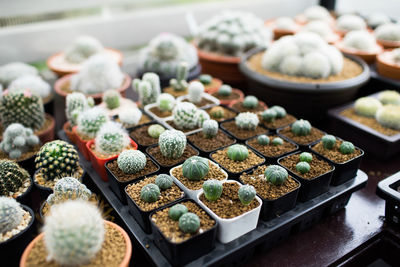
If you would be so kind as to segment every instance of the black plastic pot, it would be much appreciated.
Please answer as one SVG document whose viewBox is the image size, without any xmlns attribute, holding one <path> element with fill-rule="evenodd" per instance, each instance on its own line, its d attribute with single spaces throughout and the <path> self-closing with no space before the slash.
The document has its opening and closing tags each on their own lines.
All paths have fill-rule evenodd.
<svg viewBox="0 0 400 267">
<path fill-rule="evenodd" d="M 17 197 L 16 200 L 20 203 L 29 206 L 31 206 L 32 202 L 32 198 L 31 193 L 34 186 L 34 184 L 31 177 L 30 178 L 31 184 L 24 193 Z"/>
<path fill-rule="evenodd" d="M 228 106 L 220 104 L 219 106 L 223 107 L 223 108 L 233 112 L 237 115 L 238 113 L 237 111 L 233 109 Z M 232 118 L 225 119 L 218 121 L 219 125 L 224 122 L 229 120 L 234 119 L 234 117 Z M 207 108 L 206 111 L 208 111 L 212 108 Z"/>
<path fill-rule="evenodd" d="M 137 129 L 147 126 L 153 125 L 154 124 L 158 124 L 158 123 L 153 121 L 148 123 L 147 123 L 137 126 L 128 129 L 128 130 L 130 138 L 135 141 L 138 145 L 138 150 L 144 150 L 148 147 L 150 146 L 158 143 L 158 138 L 153 140 L 156 141 L 152 144 L 143 144 L 139 142 L 138 141 L 136 138 L 135 139 L 131 133 Z"/>
<path fill-rule="evenodd" d="M 33 176 L 35 172 L 35 159 L 36 155 L 32 155 L 32 156 L 24 160 L 17 162 L 18 164 L 30 174 L 30 176 Z"/>
<path fill-rule="evenodd" d="M 51 93 L 52 95 L 50 99 L 45 103 L 43 104 L 45 113 L 52 115 L 54 115 L 54 100 L 55 94 L 53 93 Z"/>
<path fill-rule="evenodd" d="M 109 169 L 107 165 L 112 162 L 116 161 L 117 159 L 112 160 L 105 163 L 104 165 L 107 173 L 109 185 L 112 191 L 113 191 L 123 204 L 127 204 L 127 200 L 125 192 L 125 188 L 128 184 L 132 183 L 133 180 L 140 180 L 148 176 L 150 176 L 156 174 L 160 169 L 159 165 L 155 162 L 152 158 L 148 157 L 157 167 L 157 170 L 155 171 L 129 181 L 119 181 L 112 171 Z"/>
<path fill-rule="evenodd" d="M 150 218 L 157 211 L 154 211 L 149 217 L 150 219 L 154 242 L 159 249 L 172 265 L 181 266 L 192 261 L 201 256 L 206 254 L 214 249 L 218 223 L 216 222 L 212 228 L 185 241 L 180 243 L 174 243 L 164 236 L 163 234 Z M 184 199 L 178 202 L 180 203 L 189 201 L 195 203 L 192 199 Z M 176 204 L 176 202 L 159 209 L 161 210 Z M 211 217 L 206 211 L 207 215 Z"/>
<path fill-rule="evenodd" d="M 209 154 L 218 150 L 234 144 L 236 143 L 236 139 L 234 138 L 223 130 L 224 129 L 220 129 L 218 130 L 229 137 L 233 140 L 233 143 L 231 144 L 225 145 L 216 149 L 208 151 L 203 150 L 195 144 L 188 139 L 190 138 L 187 138 L 187 141 L 193 146 L 200 152 L 200 156 L 204 157 L 208 157 Z M 210 140 L 205 140 L 208 142 L 212 142 L 212 139 L 208 139 Z M 192 135 L 196 134 L 195 132 L 194 134 L 190 134 Z M 188 137 L 191 135 L 187 136 Z"/>
<path fill-rule="evenodd" d="M 385 200 L 385 216 L 386 220 L 385 221 L 390 223 L 398 227 L 400 226 L 400 193 L 399 189 L 400 185 L 400 172 L 398 172 L 393 175 L 379 182 L 377 186 L 376 192 L 378 196 Z"/>
<path fill-rule="evenodd" d="M 220 124 L 220 128 L 221 128 L 226 132 L 228 133 L 239 141 L 244 142 L 249 139 L 255 136 L 257 135 L 255 133 L 255 135 L 248 138 L 245 138 L 245 139 L 237 137 L 236 135 L 228 130 L 224 127 L 224 124 L 231 121 L 233 121 L 236 119 L 229 119 L 231 120 L 227 120 Z M 260 124 L 257 126 L 266 130 L 265 131 L 263 134 L 268 134 L 268 129 L 267 129 Z"/>
<path fill-rule="evenodd" d="M 278 160 L 278 164 L 287 170 L 291 176 L 295 177 L 301 183 L 301 187 L 299 192 L 298 199 L 299 201 L 304 202 L 309 200 L 328 191 L 329 187 L 335 168 L 333 165 L 328 162 L 332 167 L 332 170 L 319 176 L 312 179 L 305 179 L 296 174 L 281 164 L 280 161 L 284 158 L 292 155 L 302 153 L 301 152 L 296 152 L 280 158 Z M 321 160 L 325 160 L 320 157 L 314 153 L 313 157 L 316 157 Z"/>
<path fill-rule="evenodd" d="M 247 64 L 247 60 L 253 55 L 266 50 L 261 48 L 255 48 L 246 53 L 242 58 L 239 66 L 240 70 L 246 78 L 248 83 L 249 93 L 262 99 L 268 96 L 268 101 L 269 105 L 277 105 L 284 106 L 290 114 L 295 114 L 300 117 L 312 119 L 322 117 L 325 113 L 327 109 L 349 101 L 354 97 L 361 86 L 368 82 L 370 75 L 369 67 L 365 62 L 357 57 L 345 55 L 347 57 L 361 65 L 363 69 L 362 73 L 356 77 L 342 81 L 322 83 L 301 83 L 275 79 L 261 74 L 250 69 Z"/>
<path fill-rule="evenodd" d="M 286 136 L 281 133 L 283 130 L 287 128 L 288 127 L 284 127 L 277 130 L 277 133 L 280 137 L 290 141 L 298 145 L 299 149 L 306 151 L 308 151 L 310 146 L 311 146 L 319 142 L 320 140 L 320 139 L 310 142 L 306 144 L 300 144 L 298 143 Z M 325 133 L 324 131 L 317 129 L 323 133 Z M 311 126 L 316 129 L 318 128 Z"/>
<path fill-rule="evenodd" d="M 288 123 L 283 125 L 279 127 L 273 128 L 275 127 L 269 127 L 262 119 L 260 115 L 259 117 L 260 121 L 260 125 L 261 125 L 265 128 L 269 130 L 271 132 L 275 133 L 280 129 L 284 128 L 292 124 L 293 122 Z"/>
</svg>

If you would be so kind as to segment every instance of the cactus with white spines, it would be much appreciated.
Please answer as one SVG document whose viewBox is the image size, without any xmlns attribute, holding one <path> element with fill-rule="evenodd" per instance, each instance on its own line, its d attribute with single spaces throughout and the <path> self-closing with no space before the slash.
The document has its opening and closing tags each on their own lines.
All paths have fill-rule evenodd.
<svg viewBox="0 0 400 267">
<path fill-rule="evenodd" d="M 100 129 L 102 125 L 109 121 L 108 115 L 107 114 L 105 110 L 99 107 L 94 107 L 83 111 L 79 114 L 77 126 L 77 132 L 84 137 L 90 139 L 88 140 L 95 138 L 95 137 L 97 133 Z"/>
<path fill-rule="evenodd" d="M 198 108 L 195 114 L 195 121 L 197 121 L 197 126 L 201 128 L 202 126 L 203 128 L 203 124 L 205 121 L 210 119 L 210 116 L 205 110 L 199 109 Z"/>
<path fill-rule="evenodd" d="M 0 197 L 0 233 L 3 234 L 14 229 L 20 224 L 23 219 L 23 215 L 24 211 L 20 205 L 15 199 L 7 197 Z"/>
<path fill-rule="evenodd" d="M 316 21 L 311 21 L 304 26 L 301 30 L 301 32 L 310 32 L 314 33 L 318 35 L 322 38 L 324 39 L 329 38 L 335 34 L 332 29 L 329 23 L 323 21 L 315 20 Z"/>
<path fill-rule="evenodd" d="M 187 80 L 188 76 L 188 66 L 187 62 L 181 62 L 177 68 L 176 78 L 171 79 L 169 83 L 171 87 L 173 87 L 175 91 L 184 91 L 188 88 L 188 84 Z"/>
<path fill-rule="evenodd" d="M 176 126 L 181 129 L 193 129 L 197 127 L 198 126 L 198 122 L 196 119 L 197 107 L 193 104 L 189 102 L 181 102 L 177 103 L 173 110 L 173 119 Z"/>
<path fill-rule="evenodd" d="M 84 36 L 80 36 L 73 41 L 73 43 L 69 45 L 65 51 L 65 57 L 66 61 L 77 64 L 81 63 L 87 59 L 91 56 L 98 53 L 102 52 L 104 48 L 103 47 L 99 40 L 91 36 L 86 36 L 82 35 Z"/>
<path fill-rule="evenodd" d="M 25 63 L 21 62 L 12 62 L 7 64 L 0 67 L 0 84 L 2 84 L 4 88 L 7 88 L 11 82 L 15 80 L 20 77 L 27 75 L 37 75 L 39 74 L 38 70 L 34 67 Z"/>
<path fill-rule="evenodd" d="M 216 136 L 218 132 L 218 122 L 214 120 L 208 119 L 210 120 L 205 120 L 203 124 L 203 131 L 202 129 L 203 135 L 207 138 L 212 138 Z"/>
<path fill-rule="evenodd" d="M 341 16 L 337 19 L 337 21 L 336 26 L 338 30 L 347 32 L 357 30 L 365 30 L 367 27 L 366 23 L 363 18 L 359 16 L 351 14 L 346 14 Z"/>
<path fill-rule="evenodd" d="M 308 21 L 314 21 L 312 20 L 322 21 L 330 19 L 330 14 L 328 10 L 325 7 L 317 5 L 315 5 L 308 7 L 303 13 L 303 14 Z"/>
<path fill-rule="evenodd" d="M 248 130 L 254 130 L 257 128 L 259 121 L 257 114 L 249 112 L 239 113 L 235 118 L 235 123 L 238 128 Z"/>
<path fill-rule="evenodd" d="M 162 126 L 158 124 L 154 124 L 149 127 L 147 133 L 148 131 L 149 136 L 151 136 L 153 138 L 158 139 L 161 134 L 165 131 L 165 128 Z"/>
<path fill-rule="evenodd" d="M 385 127 L 391 128 L 396 130 L 400 130 L 400 106 L 396 105 L 394 105 L 388 104 L 390 105 L 385 105 L 378 109 L 376 113 L 375 117 L 379 124 L 380 124 Z"/>
<path fill-rule="evenodd" d="M 369 26 L 373 28 L 375 28 L 379 26 L 390 22 L 390 19 L 386 14 L 378 12 L 375 12 L 368 15 L 366 20 L 367 20 L 368 27 Z"/>
<path fill-rule="evenodd" d="M 347 48 L 349 48 L 367 52 L 372 52 L 377 47 L 376 44 L 376 40 L 374 36 L 367 31 L 365 30 L 355 30 L 357 31 L 352 31 L 346 34 L 343 40 L 343 45 Z"/>
<path fill-rule="evenodd" d="M 380 92 L 378 96 L 379 101 L 384 105 L 388 104 L 399 105 L 400 105 L 400 93 L 394 90 L 387 90 Z"/>
<path fill-rule="evenodd" d="M 66 98 L 66 109 L 65 111 L 67 119 L 70 123 L 71 127 L 77 125 L 78 118 L 80 113 L 86 110 L 90 107 L 90 102 L 83 93 L 77 92 L 73 92 L 75 93 L 68 94 Z"/>
<path fill-rule="evenodd" d="M 94 143 L 95 145 L 95 150 L 103 155 L 107 156 L 111 156 L 117 154 L 118 154 L 128 147 L 130 140 L 129 136 L 126 130 L 122 126 L 121 124 L 114 122 L 110 121 L 102 125 L 99 131 L 96 135 Z"/>
<path fill-rule="evenodd" d="M 54 185 L 53 193 L 49 195 L 46 201 L 48 205 L 52 206 L 53 205 L 62 203 L 68 200 L 73 200 L 78 199 L 82 200 L 87 201 L 91 198 L 92 193 L 85 185 L 80 182 L 75 178 L 71 177 L 64 177 L 56 182 L 55 187 Z"/>
<path fill-rule="evenodd" d="M 121 112 L 118 113 L 118 117 L 120 121 L 123 125 L 131 126 L 135 126 L 138 125 L 142 117 L 142 112 L 139 108 L 133 107 L 128 107 L 130 108 L 125 108 L 119 111 Z"/>
<path fill-rule="evenodd" d="M 165 130 L 159 137 L 159 144 L 160 150 L 163 155 L 164 156 L 168 158 L 176 159 L 182 156 L 183 153 L 186 147 L 187 141 L 186 137 L 183 132 L 175 130 Z"/>
<path fill-rule="evenodd" d="M 143 75 L 142 80 L 138 79 L 134 79 L 132 83 L 132 86 L 133 90 L 139 94 L 139 100 L 143 107 L 144 106 L 156 102 L 158 97 L 161 93 L 160 83 L 160 79 L 158 75 L 156 73 L 148 72 Z"/>
<path fill-rule="evenodd" d="M 102 99 L 102 100 L 106 105 L 108 109 L 114 109 L 119 107 L 120 105 L 121 100 L 122 96 L 121 95 L 118 91 L 114 90 L 108 90 L 103 94 Z"/>
<path fill-rule="evenodd" d="M 376 37 L 378 40 L 391 41 L 400 41 L 400 26 L 399 24 L 392 23 L 388 23 L 381 25 L 375 29 L 374 33 Z"/>
<path fill-rule="evenodd" d="M 190 83 L 188 89 L 188 100 L 193 103 L 197 104 L 201 102 L 205 89 L 203 84 L 202 83 L 197 81 L 194 81 Z"/>
<path fill-rule="evenodd" d="M 172 111 L 173 107 L 174 108 L 176 101 L 174 97 L 170 94 L 166 93 L 161 93 L 157 98 L 157 102 L 156 100 L 157 106 L 161 111 Z"/>
<path fill-rule="evenodd" d="M 7 127 L 3 134 L 3 139 L 0 144 L 0 149 L 7 154 L 10 159 L 18 159 L 26 152 L 34 146 L 39 144 L 40 141 L 38 137 L 33 133 L 32 129 L 24 127 L 22 124 L 17 123 L 13 123 Z"/>
<path fill-rule="evenodd" d="M 117 159 L 117 163 L 120 170 L 127 174 L 133 174 L 138 172 L 143 169 L 146 165 L 147 159 L 146 160 L 146 155 L 142 152 L 138 150 L 126 150 L 121 152 Z"/>
<path fill-rule="evenodd" d="M 367 117 L 374 117 L 378 109 L 382 106 L 381 102 L 377 99 L 372 97 L 361 97 L 355 101 L 354 108 L 355 112 L 359 115 Z"/>
<path fill-rule="evenodd" d="M 51 93 L 51 89 L 50 85 L 39 76 L 35 75 L 24 75 L 12 81 L 8 87 L 9 92 L 22 92 L 27 89 L 31 90 L 31 92 L 35 94 L 40 96 L 42 98 L 48 97 Z"/>
</svg>

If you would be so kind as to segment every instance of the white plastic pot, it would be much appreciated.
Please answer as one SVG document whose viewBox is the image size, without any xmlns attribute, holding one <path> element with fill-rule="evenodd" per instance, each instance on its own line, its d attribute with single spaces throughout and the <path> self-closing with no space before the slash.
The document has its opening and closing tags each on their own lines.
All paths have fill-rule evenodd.
<svg viewBox="0 0 400 267">
<path fill-rule="evenodd" d="M 198 108 L 203 109 L 207 109 L 216 106 L 220 104 L 220 100 L 217 98 L 207 93 L 203 93 L 202 97 L 213 102 L 207 105 Z M 188 95 L 184 95 L 177 98 L 178 103 L 179 102 L 183 102 L 188 99 Z"/>
<path fill-rule="evenodd" d="M 173 117 L 168 117 L 164 120 L 159 122 L 164 126 L 167 128 L 165 129 L 173 130 L 171 129 L 180 130 L 180 129 L 173 128 L 169 123 L 168 125 L 168 121 L 173 121 Z M 200 132 L 203 129 L 201 128 L 196 128 L 196 129 L 186 132 L 184 132 L 185 136 L 190 135 L 194 133 Z"/>
<path fill-rule="evenodd" d="M 168 119 L 172 119 L 174 117 L 172 116 L 168 116 L 163 118 L 159 117 L 152 112 L 151 110 L 153 107 L 157 107 L 157 103 L 151 103 L 153 104 L 149 104 L 144 107 L 144 110 L 154 119 L 158 122 L 163 122 Z"/>
</svg>

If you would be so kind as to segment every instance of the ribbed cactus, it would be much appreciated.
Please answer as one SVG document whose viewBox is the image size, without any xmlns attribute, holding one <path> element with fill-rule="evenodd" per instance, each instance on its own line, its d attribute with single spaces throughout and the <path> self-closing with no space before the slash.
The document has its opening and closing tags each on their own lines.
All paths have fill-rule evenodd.
<svg viewBox="0 0 400 267">
<path fill-rule="evenodd" d="M 135 126 L 139 124 L 140 120 L 142 117 L 142 113 L 140 109 L 138 108 L 128 107 L 121 110 L 118 115 L 120 122 L 125 125 L 131 126 Z"/>
<path fill-rule="evenodd" d="M 238 128 L 248 130 L 254 130 L 257 128 L 259 121 L 257 114 L 249 112 L 239 113 L 235 118 L 235 123 Z"/>
<path fill-rule="evenodd" d="M 89 104 L 87 99 L 85 95 L 83 93 L 75 92 L 74 93 L 68 94 L 66 98 L 66 109 L 65 111 L 67 119 L 70 123 L 71 127 L 77 125 L 78 118 L 80 113 L 85 110 L 89 108 Z"/>
<path fill-rule="evenodd" d="M 146 165 L 146 160 L 147 162 L 146 156 L 144 153 L 138 150 L 126 150 L 121 152 L 117 159 L 117 162 L 119 169 L 128 174 L 133 174 L 138 172 L 143 169 Z"/>
<path fill-rule="evenodd" d="M 163 93 L 159 95 L 157 99 L 157 104 L 158 108 L 162 111 L 172 111 L 175 105 L 175 99 L 171 94 L 165 93 Z"/>
<path fill-rule="evenodd" d="M 111 121 L 104 124 L 100 129 L 96 136 L 95 141 L 95 150 L 101 154 L 105 156 L 110 156 L 118 154 L 128 147 L 130 140 L 128 134 L 121 124 Z"/>
<path fill-rule="evenodd" d="M 121 98 L 122 98 L 119 92 L 115 90 L 107 90 L 103 95 L 102 100 L 106 105 L 108 109 L 114 109 L 119 107 L 120 105 Z"/>
<path fill-rule="evenodd" d="M 80 168 L 79 159 L 78 153 L 74 147 L 74 146 L 64 141 L 59 140 L 55 140 L 47 143 L 41 147 L 40 151 L 37 154 L 35 160 L 36 167 L 45 180 L 53 180 L 57 178 L 61 178 L 69 176 L 73 177 L 77 176 Z"/>
<path fill-rule="evenodd" d="M 77 266 L 89 263 L 101 249 L 104 240 L 105 232 L 105 226 L 100 211 L 93 205 L 86 201 L 78 200 L 70 200 L 58 205 L 52 206 L 51 211 L 46 218 L 43 230 L 45 247 L 48 253 L 48 261 L 53 260 L 61 265 Z"/>
<path fill-rule="evenodd" d="M 187 102 L 179 102 L 181 103 L 177 103 L 173 110 L 173 116 L 175 125 L 181 129 L 193 129 L 197 127 L 198 125 L 198 120 L 197 122 L 195 114 L 196 116 L 197 109 L 195 105 L 191 103 Z"/>
<path fill-rule="evenodd" d="M 176 78 L 170 80 L 170 86 L 174 88 L 175 91 L 184 91 L 187 89 L 188 85 L 187 81 L 188 75 L 188 64 L 185 62 L 181 62 L 177 68 Z"/>
<path fill-rule="evenodd" d="M 139 100 L 143 107 L 144 106 L 156 102 L 158 97 L 161 93 L 159 76 L 155 73 L 148 72 L 143 75 L 142 80 L 138 79 L 134 79 L 132 85 L 133 90 L 139 94 Z"/>
<path fill-rule="evenodd" d="M 308 120 L 298 119 L 300 120 L 298 120 L 292 124 L 291 129 L 292 133 L 293 133 L 297 136 L 305 136 L 310 134 L 312 129 L 312 127 Z"/>
<path fill-rule="evenodd" d="M 0 67 L 0 83 L 5 87 L 3 88 L 7 88 L 10 83 L 16 79 L 23 76 L 28 75 L 38 75 L 38 70 L 34 67 L 25 63 L 19 62 L 13 62 L 7 64 Z"/>
<path fill-rule="evenodd" d="M 103 47 L 99 40 L 98 40 L 91 36 L 79 36 L 79 37 L 75 39 L 71 45 L 65 50 L 65 59 L 69 62 L 77 64 L 81 63 L 85 60 L 87 59 L 94 54 L 102 52 L 104 48 Z"/>
<path fill-rule="evenodd" d="M 16 79 L 8 86 L 8 90 L 11 92 L 23 92 L 28 89 L 34 94 L 38 95 L 42 98 L 48 97 L 51 93 L 51 89 L 50 85 L 39 76 L 35 75 L 26 75 L 20 77 Z"/>
<path fill-rule="evenodd" d="M 53 205 L 62 203 L 68 200 L 72 200 L 79 199 L 86 201 L 90 199 L 92 193 L 85 185 L 78 181 L 78 179 L 71 177 L 64 177 L 56 182 L 55 187 L 54 185 L 53 193 L 49 195 L 46 201 L 48 205 L 52 206 Z"/>
<path fill-rule="evenodd" d="M 166 129 L 162 126 L 158 124 L 153 124 L 155 125 L 151 125 L 148 129 L 148 133 L 150 137 L 151 136 L 153 138 L 159 138 L 159 137 L 165 130 Z"/>
<path fill-rule="evenodd" d="M 203 95 L 205 89 L 203 84 L 202 83 L 197 81 L 194 81 L 189 84 L 188 93 L 188 97 L 189 101 L 196 104 L 201 102 Z"/>
<path fill-rule="evenodd" d="M 4 152 L 8 154 L 9 158 L 13 159 L 17 159 L 19 158 L 32 147 L 39 144 L 39 139 L 33 132 L 30 128 L 26 128 L 21 124 L 17 123 L 13 123 L 7 127 L 3 134 L 3 140 L 0 144 L 0 149 Z"/>
<path fill-rule="evenodd" d="M 201 128 L 202 126 L 203 128 L 203 124 L 205 121 L 210 119 L 210 116 L 205 110 L 199 109 L 198 108 L 195 114 L 195 121 L 197 122 L 197 126 Z"/>
<path fill-rule="evenodd" d="M 96 134 L 100 130 L 101 126 L 109 120 L 108 116 L 105 110 L 99 107 L 95 107 L 82 111 L 80 114 L 78 118 L 77 131 L 78 133 L 89 140 L 95 138 Z"/>
<path fill-rule="evenodd" d="M 176 159 L 182 156 L 183 153 L 186 147 L 187 140 L 186 137 L 183 132 L 175 130 L 165 130 L 159 137 L 159 144 L 160 150 L 163 155 L 164 156 L 168 158 Z"/>
<path fill-rule="evenodd" d="M 12 198 L 4 197 L 0 197 L 0 233 L 3 234 L 16 228 L 21 222 L 23 218 L 23 210 L 19 203 L 17 201 Z"/>
<path fill-rule="evenodd" d="M 218 125 L 217 121 L 208 119 L 210 120 L 208 120 L 204 121 L 203 126 L 203 135 L 207 138 L 212 138 L 216 136 L 218 132 Z"/>
<path fill-rule="evenodd" d="M 0 196 L 11 196 L 15 193 L 18 192 L 23 185 L 30 177 L 29 173 L 24 169 L 19 166 L 16 162 L 9 160 L 0 160 Z"/>
<path fill-rule="evenodd" d="M 41 129 L 44 124 L 45 120 L 45 115 L 42 100 L 39 96 L 31 93 L 30 90 L 26 90 L 23 92 L 18 93 L 4 92 L 0 102 L 0 114 L 1 120 L 3 127 L 7 128 L 10 124 L 15 123 L 19 123 L 35 131 Z"/>
<path fill-rule="evenodd" d="M 238 193 L 238 195 L 239 199 L 243 205 L 248 205 L 252 202 L 256 195 L 256 191 L 254 187 L 250 185 L 243 185 L 239 188 Z"/>
</svg>

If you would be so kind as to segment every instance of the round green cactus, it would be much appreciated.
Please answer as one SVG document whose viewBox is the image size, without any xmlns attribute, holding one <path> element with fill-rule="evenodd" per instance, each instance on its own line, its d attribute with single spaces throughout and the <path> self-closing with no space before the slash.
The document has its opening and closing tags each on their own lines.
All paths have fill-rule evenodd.
<svg viewBox="0 0 400 267">
<path fill-rule="evenodd" d="M 117 159 L 117 164 L 119 168 L 123 172 L 127 174 L 133 174 L 138 172 L 142 170 L 146 166 L 147 158 L 146 160 L 146 155 L 142 152 L 138 150 L 125 150 L 120 153 Z"/>
<path fill-rule="evenodd" d="M 176 204 L 170 208 L 168 213 L 170 218 L 175 221 L 178 221 L 180 217 L 184 214 L 188 212 L 188 210 L 186 206 L 182 204 Z"/>
<path fill-rule="evenodd" d="M 382 107 L 377 111 L 376 115 L 376 119 L 378 123 L 385 127 L 391 128 L 396 130 L 400 130 L 400 106 L 390 105 L 390 104 Z"/>
<path fill-rule="evenodd" d="M 243 205 L 248 205 L 252 202 L 256 195 L 256 191 L 254 187 L 250 185 L 243 185 L 239 188 L 238 193 L 238 195 L 239 199 Z"/>
<path fill-rule="evenodd" d="M 270 110 L 272 110 L 276 112 L 276 118 L 284 118 L 287 114 L 286 110 L 283 107 L 275 105 L 275 106 L 270 107 Z"/>
<path fill-rule="evenodd" d="M 291 131 L 297 136 L 305 136 L 310 134 L 311 132 L 312 127 L 310 123 L 306 120 L 300 119 L 293 123 L 291 127 Z"/>
<path fill-rule="evenodd" d="M 363 97 L 358 99 L 357 99 L 354 105 L 354 109 L 357 114 L 362 116 L 369 117 L 374 117 L 378 109 L 382 106 L 381 102 L 377 99 L 372 97 Z"/>
<path fill-rule="evenodd" d="M 164 156 L 168 158 L 176 159 L 182 156 L 183 153 L 185 149 L 187 141 L 185 134 L 183 132 L 175 130 L 165 130 L 159 137 L 159 144 L 160 150 L 163 155 Z"/>
<path fill-rule="evenodd" d="M 19 190 L 28 179 L 30 179 L 30 176 L 27 171 L 19 166 L 16 162 L 9 160 L 0 160 L 0 196 L 11 196 L 15 193 L 19 191 Z"/>
<path fill-rule="evenodd" d="M 208 159 L 206 158 L 201 157 L 197 156 L 193 156 L 185 160 L 185 161 L 182 166 L 182 172 L 183 176 L 192 181 L 198 181 L 204 178 L 208 173 L 210 169 L 210 163 Z"/>
<path fill-rule="evenodd" d="M 238 128 L 246 130 L 254 130 L 257 128 L 259 121 L 257 114 L 249 112 L 239 113 L 235 118 L 235 123 Z"/>
<path fill-rule="evenodd" d="M 150 183 L 142 187 L 140 194 L 140 198 L 144 201 L 148 203 L 156 202 L 158 199 L 160 195 L 160 191 L 159 187 L 156 184 Z"/>
<path fill-rule="evenodd" d="M 310 171 L 310 167 L 311 168 L 308 162 L 302 161 L 296 164 L 296 170 L 302 174 L 304 174 Z"/>
<path fill-rule="evenodd" d="M 157 99 L 157 104 L 158 108 L 162 111 L 172 111 L 175 105 L 175 99 L 171 94 L 165 93 L 163 93 L 159 95 Z"/>
<path fill-rule="evenodd" d="M 19 203 L 15 200 L 12 198 L 2 196 L 1 198 L 0 196 L 0 233 L 3 234 L 16 228 L 21 222 L 23 218 L 23 210 Z"/>
<path fill-rule="evenodd" d="M 400 93 L 394 90 L 386 90 L 380 93 L 379 92 L 378 98 L 383 105 L 391 104 L 396 105 L 400 105 Z"/>
<path fill-rule="evenodd" d="M 331 149 L 335 146 L 336 142 L 336 140 L 335 136 L 331 135 L 324 135 L 321 140 L 322 140 L 323 147 L 326 149 Z"/>
<path fill-rule="evenodd" d="M 53 193 L 48 196 L 46 203 L 51 206 L 53 205 L 62 203 L 68 200 L 80 199 L 85 201 L 89 200 L 92 194 L 91 192 L 85 185 L 78 181 L 78 179 L 70 177 L 64 177 L 56 182 L 54 188 Z"/>
<path fill-rule="evenodd" d="M 299 157 L 300 162 L 305 162 L 310 163 L 312 161 L 313 157 L 311 153 L 307 152 L 302 152 Z"/>
<path fill-rule="evenodd" d="M 218 125 L 217 121 L 213 120 L 205 120 L 203 124 L 203 135 L 207 138 L 212 138 L 216 136 L 218 132 Z"/>
<path fill-rule="evenodd" d="M 274 122 L 277 117 L 277 112 L 275 110 L 271 109 L 266 109 L 268 110 L 264 110 L 261 114 L 261 117 L 263 121 L 270 122 Z"/>
<path fill-rule="evenodd" d="M 233 145 L 232 145 L 228 148 L 227 153 L 228 158 L 235 161 L 242 161 L 248 158 L 249 152 L 246 146 L 239 144 L 235 144 Z"/>
<path fill-rule="evenodd" d="M 200 227 L 200 221 L 199 217 L 196 214 L 188 212 L 179 217 L 179 228 L 185 233 L 195 233 Z"/>
<path fill-rule="evenodd" d="M 202 187 L 203 189 L 204 194 L 207 200 L 211 201 L 215 201 L 220 198 L 223 188 L 222 182 L 218 180 L 212 179 L 213 180 L 208 180 L 204 182 Z"/>
<path fill-rule="evenodd" d="M 159 136 L 165 131 L 165 128 L 159 124 L 155 124 L 151 125 L 148 129 L 148 132 L 149 136 L 156 139 L 160 137 Z"/>
<path fill-rule="evenodd" d="M 276 146 L 281 145 L 283 145 L 284 142 L 282 138 L 278 137 L 276 137 L 272 140 L 271 144 L 272 142 L 272 145 Z"/>
<path fill-rule="evenodd" d="M 97 132 L 94 143 L 95 143 L 95 150 L 105 156 L 112 156 L 118 154 L 128 147 L 130 142 L 129 136 L 126 130 L 122 126 L 122 125 L 116 122 L 110 121 L 104 124 L 103 124 L 99 131 Z"/>
<path fill-rule="evenodd" d="M 207 74 L 203 74 L 199 76 L 199 80 L 203 85 L 207 85 L 211 84 L 212 80 L 213 79 L 211 75 Z"/>
<path fill-rule="evenodd" d="M 271 165 L 267 167 L 264 173 L 265 179 L 269 182 L 277 186 L 279 186 L 285 183 L 285 182 L 288 178 L 288 173 L 283 167 L 276 165 Z"/>
<path fill-rule="evenodd" d="M 230 96 L 232 92 L 232 87 L 226 84 L 223 84 L 218 90 L 218 95 L 228 97 L 226 96 Z"/>
<path fill-rule="evenodd" d="M 252 95 L 248 95 L 250 96 L 246 96 L 243 101 L 243 107 L 250 109 L 253 109 L 257 107 L 258 106 L 258 102 L 259 102 L 257 98 L 258 97 L 256 97 Z"/>
<path fill-rule="evenodd" d="M 224 108 L 223 108 L 220 106 L 216 106 L 212 108 L 211 108 L 209 113 L 210 113 L 211 118 L 218 119 L 220 119 L 224 117 L 225 113 Z"/>
<path fill-rule="evenodd" d="M 160 174 L 156 176 L 155 183 L 161 190 L 165 190 L 171 188 L 173 184 L 173 180 L 171 176 L 166 174 Z"/>
<path fill-rule="evenodd" d="M 119 107 L 120 105 L 120 101 L 121 97 L 120 93 L 116 90 L 107 90 L 103 95 L 102 100 L 106 105 L 108 109 L 114 109 Z"/>
<path fill-rule="evenodd" d="M 342 142 L 339 148 L 339 151 L 343 154 L 351 154 L 355 151 L 355 147 L 354 146 L 351 142 L 345 141 L 343 142 Z"/>
<path fill-rule="evenodd" d="M 266 135 L 261 135 L 257 137 L 257 143 L 261 145 L 268 145 L 270 142 L 270 138 Z"/>
</svg>

